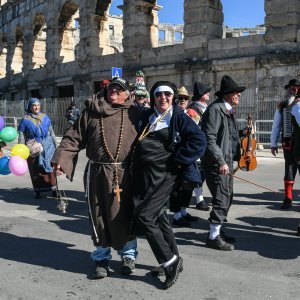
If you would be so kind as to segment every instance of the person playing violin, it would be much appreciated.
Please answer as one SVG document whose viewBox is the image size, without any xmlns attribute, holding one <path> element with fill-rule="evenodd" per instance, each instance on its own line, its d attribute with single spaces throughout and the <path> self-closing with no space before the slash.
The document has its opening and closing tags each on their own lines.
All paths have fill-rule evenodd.
<svg viewBox="0 0 300 300">
<path fill-rule="evenodd" d="M 244 132 L 238 130 L 234 112 L 236 107 L 239 103 L 239 98 L 246 87 L 238 86 L 234 80 L 228 75 L 223 75 L 221 82 L 220 90 L 215 93 L 217 99 L 207 108 L 202 117 L 202 123 L 201 127 L 207 138 L 207 146 L 205 154 L 201 159 L 204 173 L 208 187 L 212 196 L 212 208 L 209 219 L 210 225 L 210 229 L 206 244 L 207 247 L 227 251 L 233 250 L 235 239 L 226 235 L 221 229 L 222 224 L 227 221 L 227 215 L 233 199 L 233 177 L 231 176 L 233 169 L 233 162 L 239 160 L 241 154 L 240 149 L 240 137 Z"/>
</svg>

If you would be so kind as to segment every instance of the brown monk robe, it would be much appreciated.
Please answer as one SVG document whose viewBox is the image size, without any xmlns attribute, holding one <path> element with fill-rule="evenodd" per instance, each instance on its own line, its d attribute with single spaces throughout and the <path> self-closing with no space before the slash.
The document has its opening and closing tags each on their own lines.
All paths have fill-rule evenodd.
<svg viewBox="0 0 300 300">
<path fill-rule="evenodd" d="M 134 141 L 137 135 L 136 125 L 141 117 L 141 112 L 135 108 L 130 100 L 122 104 L 112 105 L 108 104 L 104 98 L 100 98 L 86 101 L 86 107 L 75 124 L 66 131 L 61 143 L 52 159 L 52 163 L 59 164 L 62 170 L 72 182 L 79 151 L 86 148 L 86 155 L 89 160 L 85 172 L 84 178 L 86 193 L 89 209 L 89 214 L 91 226 L 91 234 L 95 246 L 112 247 L 116 250 L 121 250 L 127 241 L 135 238 L 129 235 L 129 223 L 133 209 L 132 206 L 132 198 L 129 179 L 129 172 L 131 155 Z M 122 191 L 118 191 L 117 183 L 118 185 Z M 119 156 L 115 159 L 117 151 Z M 117 169 L 117 175 L 115 172 L 115 166 Z M 120 195 L 120 201 L 117 199 Z"/>
</svg>

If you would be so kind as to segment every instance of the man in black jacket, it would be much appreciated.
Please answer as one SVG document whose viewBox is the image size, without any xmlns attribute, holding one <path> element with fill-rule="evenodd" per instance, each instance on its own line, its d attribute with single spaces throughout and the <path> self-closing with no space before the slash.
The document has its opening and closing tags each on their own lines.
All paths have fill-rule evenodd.
<svg viewBox="0 0 300 300">
<path fill-rule="evenodd" d="M 229 251 L 235 248 L 230 242 L 234 242 L 236 239 L 226 236 L 221 229 L 221 225 L 226 220 L 229 208 L 232 202 L 233 194 L 233 179 L 231 175 L 233 168 L 233 161 L 238 161 L 240 157 L 240 144 L 239 133 L 234 115 L 235 107 L 238 105 L 241 94 L 246 88 L 242 86 L 238 86 L 230 76 L 226 75 L 222 78 L 220 90 L 215 93 L 218 98 L 209 106 L 203 115 L 202 120 L 202 129 L 206 135 L 207 139 L 207 146 L 206 151 L 202 159 L 203 168 L 207 184 L 212 196 L 212 203 L 213 207 L 210 214 L 210 232 L 206 242 L 206 246 L 212 248 L 220 250 L 225 250 Z"/>
</svg>

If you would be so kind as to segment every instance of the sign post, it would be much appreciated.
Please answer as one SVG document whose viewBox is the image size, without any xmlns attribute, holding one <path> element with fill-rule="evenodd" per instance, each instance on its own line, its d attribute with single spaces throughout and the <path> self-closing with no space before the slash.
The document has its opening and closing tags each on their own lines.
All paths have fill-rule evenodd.
<svg viewBox="0 0 300 300">
<path fill-rule="evenodd" d="M 122 77 L 122 68 L 120 68 L 112 67 L 112 78 L 117 77 L 123 78 Z"/>
</svg>

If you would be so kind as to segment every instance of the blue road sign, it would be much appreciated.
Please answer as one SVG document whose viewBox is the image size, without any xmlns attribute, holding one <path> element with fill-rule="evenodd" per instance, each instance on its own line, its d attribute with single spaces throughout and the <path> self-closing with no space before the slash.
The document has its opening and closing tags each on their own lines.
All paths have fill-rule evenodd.
<svg viewBox="0 0 300 300">
<path fill-rule="evenodd" d="M 122 77 L 122 68 L 120 68 L 112 67 L 112 78 L 117 77 L 123 78 Z"/>
</svg>

